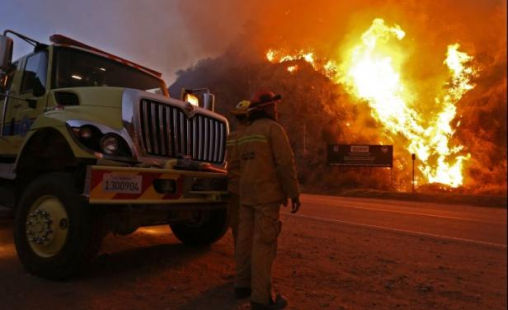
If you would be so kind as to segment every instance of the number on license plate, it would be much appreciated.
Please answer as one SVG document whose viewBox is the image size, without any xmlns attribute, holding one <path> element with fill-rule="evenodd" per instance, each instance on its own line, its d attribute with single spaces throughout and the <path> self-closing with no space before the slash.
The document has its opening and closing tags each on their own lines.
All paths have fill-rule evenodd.
<svg viewBox="0 0 508 310">
<path fill-rule="evenodd" d="M 142 187 L 142 175 L 131 175 L 109 174 L 105 174 L 103 177 L 103 190 L 107 192 L 123 193 L 130 194 L 140 194 Z"/>
</svg>

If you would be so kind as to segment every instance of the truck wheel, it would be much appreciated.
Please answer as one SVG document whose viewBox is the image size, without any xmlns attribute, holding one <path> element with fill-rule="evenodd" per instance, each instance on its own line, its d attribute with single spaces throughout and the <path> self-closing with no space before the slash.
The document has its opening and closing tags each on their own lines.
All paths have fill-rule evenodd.
<svg viewBox="0 0 508 310">
<path fill-rule="evenodd" d="M 169 224 L 175 236 L 181 241 L 186 244 L 197 245 L 208 245 L 220 239 L 226 232 L 228 228 L 227 221 L 227 209 L 218 209 L 220 210 L 201 211 L 198 216 L 203 218 L 197 218 L 194 220 L 182 221 L 171 223 Z"/>
<path fill-rule="evenodd" d="M 16 211 L 14 230 L 14 239 L 19 259 L 28 271 L 34 274 L 48 279 L 59 280 L 65 279 L 75 275 L 94 258 L 100 248 L 104 234 L 104 230 L 99 216 L 80 194 L 73 176 L 65 173 L 49 173 L 36 178 L 26 189 L 22 195 Z"/>
</svg>

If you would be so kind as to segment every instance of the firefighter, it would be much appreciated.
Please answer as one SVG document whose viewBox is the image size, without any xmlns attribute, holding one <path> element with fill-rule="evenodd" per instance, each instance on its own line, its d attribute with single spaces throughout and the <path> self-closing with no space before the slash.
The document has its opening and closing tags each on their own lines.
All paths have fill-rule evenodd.
<svg viewBox="0 0 508 310">
<path fill-rule="evenodd" d="M 235 118 L 237 122 L 237 126 L 235 131 L 233 131 L 228 135 L 226 143 L 226 154 L 228 177 L 228 190 L 230 193 L 230 202 L 228 212 L 228 217 L 229 225 L 232 230 L 235 249 L 238 235 L 238 220 L 240 204 L 239 188 L 240 186 L 240 164 L 238 156 L 236 154 L 236 140 L 238 136 L 248 123 L 247 116 L 248 109 L 251 101 L 243 100 L 236 105 L 230 112 Z"/>
<path fill-rule="evenodd" d="M 287 206 L 288 197 L 291 200 L 291 212 L 296 213 L 301 205 L 299 197 L 300 193 L 297 179 L 293 153 L 284 129 L 278 122 L 278 114 L 277 105 L 281 100 L 281 96 L 269 91 L 260 91 L 253 96 L 249 109 L 249 124 L 237 140 L 237 154 L 240 159 L 241 172 L 240 185 L 240 194 L 241 204 L 239 218 L 239 232 L 236 251 L 236 265 L 235 294 L 238 299 L 250 295 L 251 309 L 284 309 L 288 301 L 280 295 L 273 297 L 271 281 L 272 266 L 276 255 L 277 247 L 277 240 L 281 230 L 281 225 L 279 212 L 281 204 Z"/>
</svg>

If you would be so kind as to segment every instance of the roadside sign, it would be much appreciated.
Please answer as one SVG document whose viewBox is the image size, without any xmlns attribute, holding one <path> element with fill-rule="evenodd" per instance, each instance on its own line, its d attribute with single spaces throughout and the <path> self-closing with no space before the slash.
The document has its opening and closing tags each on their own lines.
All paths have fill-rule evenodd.
<svg viewBox="0 0 508 310">
<path fill-rule="evenodd" d="M 393 145 L 360 145 L 338 144 L 329 144 L 327 155 L 328 161 L 328 165 L 348 166 L 367 167 L 388 167 L 392 168 L 393 164 Z"/>
</svg>

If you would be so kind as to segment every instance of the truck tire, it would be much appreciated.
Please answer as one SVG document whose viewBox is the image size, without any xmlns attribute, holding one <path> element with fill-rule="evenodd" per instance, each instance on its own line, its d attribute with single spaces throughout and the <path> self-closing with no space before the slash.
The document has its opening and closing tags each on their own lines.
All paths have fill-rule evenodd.
<svg viewBox="0 0 508 310">
<path fill-rule="evenodd" d="M 171 223 L 169 223 L 174 235 L 184 244 L 197 245 L 203 246 L 211 244 L 217 241 L 224 236 L 228 228 L 227 219 L 227 209 L 220 209 L 218 210 L 202 211 L 200 216 L 204 216 L 204 219 L 200 220 L 198 225 L 195 221 L 182 221 Z"/>
<path fill-rule="evenodd" d="M 75 178 L 71 174 L 61 173 L 50 173 L 38 177 L 30 183 L 21 196 L 15 215 L 14 238 L 18 256 L 23 265 L 30 273 L 53 280 L 61 280 L 69 278 L 79 273 L 96 255 L 101 245 L 105 230 L 101 222 L 100 217 L 81 195 L 81 191 L 78 189 Z"/>
</svg>

